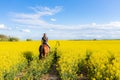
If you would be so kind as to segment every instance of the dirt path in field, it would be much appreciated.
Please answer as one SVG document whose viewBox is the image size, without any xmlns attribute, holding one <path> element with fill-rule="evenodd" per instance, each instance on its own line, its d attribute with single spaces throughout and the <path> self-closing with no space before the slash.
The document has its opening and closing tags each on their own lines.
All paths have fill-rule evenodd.
<svg viewBox="0 0 120 80">
<path fill-rule="evenodd" d="M 81 73 L 84 74 L 82 76 L 78 76 L 77 80 L 89 80 L 86 73 L 85 72 Z"/>
<path fill-rule="evenodd" d="M 78 74 L 78 76 L 77 80 L 89 80 L 87 76 L 88 71 L 87 66 L 82 67 L 82 70 L 76 74 Z M 82 75 L 81 76 L 81 74 L 82 74 Z"/>
<path fill-rule="evenodd" d="M 57 68 L 56 63 L 53 63 L 50 68 L 50 69 L 47 74 L 43 74 L 41 78 L 40 76 L 40 80 L 61 80 L 59 76 L 59 74 L 57 70 L 55 69 Z M 16 76 L 15 80 L 18 80 L 18 78 L 22 78 L 25 72 L 26 74 L 27 70 L 26 68 L 25 70 L 24 70 Z"/>
<path fill-rule="evenodd" d="M 55 54 L 53 63 L 50 68 L 50 69 L 47 74 L 45 74 L 39 79 L 42 80 L 61 80 L 59 74 L 59 73 L 56 68 L 57 68 L 56 63 L 57 65 L 57 59 L 58 59 L 56 55 L 57 54 Z"/>
<path fill-rule="evenodd" d="M 54 63 L 51 67 L 48 73 L 44 75 L 39 79 L 42 80 L 62 80 L 59 78 L 59 74 L 57 70 L 56 69 L 56 64 Z"/>
</svg>

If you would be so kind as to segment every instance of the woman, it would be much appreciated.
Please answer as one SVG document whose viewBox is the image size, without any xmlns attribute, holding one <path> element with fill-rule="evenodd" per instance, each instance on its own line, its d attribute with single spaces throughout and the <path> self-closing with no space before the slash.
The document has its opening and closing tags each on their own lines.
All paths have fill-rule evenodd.
<svg viewBox="0 0 120 80">
<path fill-rule="evenodd" d="M 41 41 L 42 41 L 42 43 L 40 47 L 41 52 L 43 52 L 43 44 L 45 44 L 50 48 L 49 44 L 48 43 L 48 36 L 47 38 L 46 33 L 44 33 Z"/>
<path fill-rule="evenodd" d="M 47 38 L 46 33 L 44 33 L 42 39 L 42 46 L 44 44 L 48 44 L 46 45 L 50 48 L 49 44 L 48 43 L 48 36 Z"/>
</svg>

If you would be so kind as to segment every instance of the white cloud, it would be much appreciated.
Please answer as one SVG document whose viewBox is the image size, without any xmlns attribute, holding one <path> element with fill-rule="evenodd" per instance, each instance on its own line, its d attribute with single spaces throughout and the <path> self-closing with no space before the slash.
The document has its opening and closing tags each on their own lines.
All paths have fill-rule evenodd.
<svg viewBox="0 0 120 80">
<path fill-rule="evenodd" d="M 11 28 L 5 26 L 5 24 L 0 24 L 0 30 L 11 30 Z"/>
<path fill-rule="evenodd" d="M 96 26 L 97 24 L 96 23 L 92 23 L 92 26 Z"/>
<path fill-rule="evenodd" d="M 0 29 L 6 29 L 6 26 L 4 24 L 0 24 Z"/>
<path fill-rule="evenodd" d="M 38 32 L 38 35 L 41 30 L 41 33 L 43 29 L 43 31 L 47 31 L 48 29 L 49 36 L 53 38 L 68 39 L 66 38 L 70 39 L 79 38 L 83 39 L 82 38 L 86 39 L 89 38 L 89 39 L 94 38 L 120 38 L 120 21 L 115 21 L 103 24 L 95 23 L 95 22 L 87 24 L 70 25 L 53 24 L 46 22 L 48 21 L 43 20 L 44 18 L 42 17 L 50 15 L 48 16 L 50 16 L 54 15 L 62 10 L 62 7 L 49 8 L 47 7 L 41 7 L 37 6 L 39 7 L 29 7 L 35 12 L 33 13 L 15 13 L 14 12 L 13 17 L 14 15 L 13 20 L 23 26 L 25 25 L 25 27 L 28 26 L 32 26 L 28 28 L 30 28 L 34 29 L 36 32 L 36 36 Z M 28 29 L 23 29 L 20 31 L 25 32 L 32 32 Z M 51 21 L 56 21 L 56 19 L 52 18 L 51 17 Z M 4 28 L 5 27 L 0 27 L 0 28 Z M 33 36 L 32 34 L 31 36 Z"/>
<path fill-rule="evenodd" d="M 57 6 L 54 8 L 42 7 L 38 6 L 36 7 L 29 7 L 32 9 L 41 16 L 46 15 L 53 15 L 61 11 L 62 9 L 62 7 L 61 6 Z"/>
<path fill-rule="evenodd" d="M 51 21 L 56 21 L 56 19 L 55 18 L 51 18 Z"/>
<path fill-rule="evenodd" d="M 12 13 L 13 19 L 12 20 L 19 23 L 23 24 L 36 25 L 45 25 L 45 26 L 50 24 L 48 23 L 41 18 L 44 16 L 50 15 L 48 16 L 50 16 L 55 14 L 61 11 L 62 7 L 58 6 L 54 7 L 56 8 L 41 7 L 29 7 L 36 12 L 32 13 Z M 54 20 L 55 22 L 55 19 Z"/>
<path fill-rule="evenodd" d="M 116 21 L 117 22 L 112 22 L 107 25 L 109 26 L 116 27 L 120 27 L 120 22 Z"/>
<path fill-rule="evenodd" d="M 51 29 L 49 29 L 50 32 L 51 30 L 51 32 L 55 30 Z"/>
<path fill-rule="evenodd" d="M 60 36 L 57 38 L 61 38 L 66 39 L 64 38 L 68 39 L 66 38 L 71 39 L 95 39 L 93 38 L 100 39 L 105 39 L 120 38 L 120 29 L 119 22 L 112 22 L 104 24 L 91 23 L 89 24 L 75 25 L 70 26 L 66 25 L 53 25 L 53 26 L 55 30 L 53 31 L 54 33 L 52 34 L 57 35 Z M 65 35 L 60 35 L 63 34 Z M 58 36 L 54 36 L 56 37 Z"/>
<path fill-rule="evenodd" d="M 21 29 L 20 31 L 28 33 L 32 32 L 28 29 Z"/>
<path fill-rule="evenodd" d="M 19 29 L 19 27 L 14 27 L 17 29 Z"/>
</svg>

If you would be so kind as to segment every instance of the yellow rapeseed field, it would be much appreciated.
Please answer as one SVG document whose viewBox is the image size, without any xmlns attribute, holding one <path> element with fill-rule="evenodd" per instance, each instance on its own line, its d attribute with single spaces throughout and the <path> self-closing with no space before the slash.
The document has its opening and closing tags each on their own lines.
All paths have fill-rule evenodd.
<svg viewBox="0 0 120 80">
<path fill-rule="evenodd" d="M 98 40 L 94 41 L 90 40 L 83 41 L 65 40 L 59 40 L 58 43 L 60 44 L 58 48 L 57 47 L 57 52 L 58 60 L 56 66 L 57 64 L 57 70 L 59 71 L 60 77 L 63 80 L 75 80 L 79 78 L 85 78 L 91 80 L 120 80 L 120 41 L 118 40 Z M 3 76 L 4 72 L 9 72 L 10 68 L 20 63 L 27 63 L 22 55 L 22 53 L 28 51 L 32 52 L 34 56 L 38 56 L 39 54 L 38 48 L 41 43 L 40 41 L 33 41 L 25 42 L 27 41 L 23 41 L 19 42 L 0 42 L 0 76 Z M 56 45 L 56 40 L 50 40 L 49 43 L 52 50 Z"/>
<path fill-rule="evenodd" d="M 59 50 L 62 52 L 58 54 L 60 57 L 58 63 L 60 67 L 57 69 L 60 71 L 61 77 L 63 80 L 74 79 L 72 80 L 77 79 L 78 74 L 81 78 L 88 78 L 90 80 L 120 80 L 120 41 L 118 40 L 101 40 L 97 41 L 60 41 L 60 45 Z"/>
</svg>

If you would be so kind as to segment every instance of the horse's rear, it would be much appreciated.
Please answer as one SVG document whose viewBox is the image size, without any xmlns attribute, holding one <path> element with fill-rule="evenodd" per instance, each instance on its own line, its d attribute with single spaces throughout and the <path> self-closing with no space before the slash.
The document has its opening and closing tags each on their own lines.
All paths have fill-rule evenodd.
<svg viewBox="0 0 120 80">
<path fill-rule="evenodd" d="M 49 47 L 45 44 L 43 46 L 44 51 L 43 49 L 43 52 L 45 56 L 46 58 L 46 56 L 49 52 L 50 51 Z"/>
<path fill-rule="evenodd" d="M 40 56 L 39 54 L 39 59 L 43 58 L 41 57 L 46 57 L 50 50 L 47 44 L 42 44 L 44 45 L 40 46 L 39 50 Z M 44 48 L 41 48 L 42 47 Z M 41 51 L 41 49 L 42 49 L 42 50 Z"/>
</svg>

